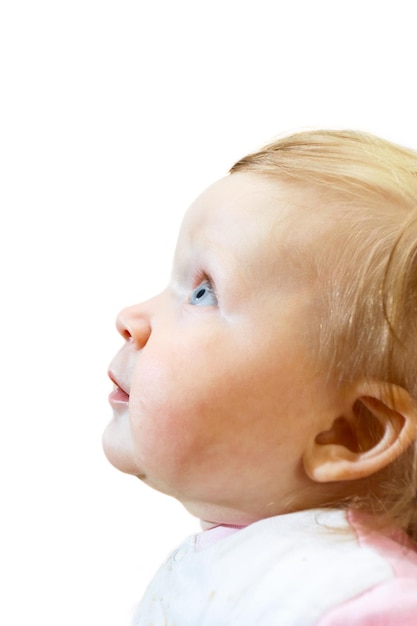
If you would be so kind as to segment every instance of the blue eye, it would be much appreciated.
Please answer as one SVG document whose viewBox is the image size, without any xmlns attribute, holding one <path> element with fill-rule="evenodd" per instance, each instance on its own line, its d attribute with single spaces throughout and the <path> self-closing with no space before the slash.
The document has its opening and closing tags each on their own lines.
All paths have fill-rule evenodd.
<svg viewBox="0 0 417 626">
<path fill-rule="evenodd" d="M 200 306 L 215 306 L 218 304 L 216 295 L 212 286 L 209 280 L 204 280 L 193 290 L 190 296 L 189 301 L 190 304 Z"/>
</svg>

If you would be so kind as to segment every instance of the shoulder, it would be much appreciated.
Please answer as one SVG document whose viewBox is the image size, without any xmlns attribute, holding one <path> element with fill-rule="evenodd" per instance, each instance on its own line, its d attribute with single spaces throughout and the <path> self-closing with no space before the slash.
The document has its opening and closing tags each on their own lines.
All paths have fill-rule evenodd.
<svg viewBox="0 0 417 626">
<path fill-rule="evenodd" d="M 409 597 L 409 604 L 417 601 L 417 571 L 397 543 L 390 540 L 385 543 L 376 533 L 367 534 L 341 511 L 316 510 L 301 512 L 263 520 L 241 530 L 225 535 L 214 530 L 214 540 L 200 542 L 198 537 L 194 537 L 174 552 L 159 572 L 145 595 L 141 608 L 147 620 L 137 624 L 158 623 L 156 615 L 168 615 L 179 625 L 203 623 L 206 615 L 218 626 L 235 623 L 245 626 L 255 623 L 259 626 L 273 623 L 330 626 L 345 626 L 350 623 L 359 624 L 351 615 L 377 605 L 382 596 L 392 613 L 399 604 L 407 605 L 403 597 Z M 374 621 L 363 622 L 363 626 L 373 624 L 402 626 L 408 623 L 397 620 L 392 622 Z M 405 614 L 417 614 L 416 603 L 411 608 L 404 608 Z M 361 602 L 368 602 L 363 609 Z"/>
<path fill-rule="evenodd" d="M 417 612 L 417 579 L 408 578 L 395 578 L 380 584 L 331 610 L 317 622 L 317 626 L 344 626 L 348 624 L 355 624 L 355 626 L 416 626 Z"/>
<path fill-rule="evenodd" d="M 329 610 L 316 626 L 342 626 L 353 623 L 357 626 L 415 626 L 417 613 L 417 555 L 416 546 L 397 533 L 395 537 L 373 530 L 366 517 L 352 512 L 347 515 L 350 526 L 355 533 L 358 549 L 368 556 L 378 567 L 389 569 L 390 575 L 383 580 L 375 581 L 373 585 Z"/>
</svg>

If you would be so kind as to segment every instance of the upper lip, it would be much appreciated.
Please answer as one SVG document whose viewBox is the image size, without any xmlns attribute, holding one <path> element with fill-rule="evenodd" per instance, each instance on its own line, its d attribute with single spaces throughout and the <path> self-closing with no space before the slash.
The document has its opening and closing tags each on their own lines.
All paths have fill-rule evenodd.
<svg viewBox="0 0 417 626">
<path fill-rule="evenodd" d="M 112 371 L 109 371 L 108 374 L 109 377 L 112 382 L 123 391 L 128 395 L 130 395 L 129 392 L 129 390 L 122 385 L 119 381 L 118 379 Z"/>
</svg>

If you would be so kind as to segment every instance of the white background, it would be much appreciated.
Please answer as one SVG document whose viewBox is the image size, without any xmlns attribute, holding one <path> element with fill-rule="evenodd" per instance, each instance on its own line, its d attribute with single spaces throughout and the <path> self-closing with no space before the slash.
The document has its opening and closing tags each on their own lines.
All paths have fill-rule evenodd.
<svg viewBox="0 0 417 626">
<path fill-rule="evenodd" d="M 1 468 L 0 559 L 1 577 L 0 623 L 6 625 L 121 626 L 129 624 L 131 610 L 158 564 L 183 537 L 199 527 L 177 502 L 116 471 L 107 463 L 101 449 L 101 433 L 109 419 L 107 365 L 121 343 L 114 328 L 114 317 L 121 307 L 152 295 L 165 285 L 181 215 L 197 193 L 226 172 L 235 160 L 284 131 L 316 126 L 362 128 L 417 149 L 416 37 L 413 1 L 300 1 L 70 0 L 3 0 L 0 10 L 0 95 L 1 293 L 0 357 L 2 379 L 0 457 Z"/>
</svg>

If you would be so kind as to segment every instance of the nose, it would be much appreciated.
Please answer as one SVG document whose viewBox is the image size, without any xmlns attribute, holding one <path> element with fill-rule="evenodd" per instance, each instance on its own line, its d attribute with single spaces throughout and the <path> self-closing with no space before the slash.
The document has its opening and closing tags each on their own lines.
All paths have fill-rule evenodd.
<svg viewBox="0 0 417 626">
<path fill-rule="evenodd" d="M 144 305 L 133 305 L 122 310 L 117 317 L 116 322 L 117 330 L 126 341 L 132 340 L 136 349 L 142 349 L 146 344 L 152 332 L 151 321 L 149 312 Z"/>
</svg>

